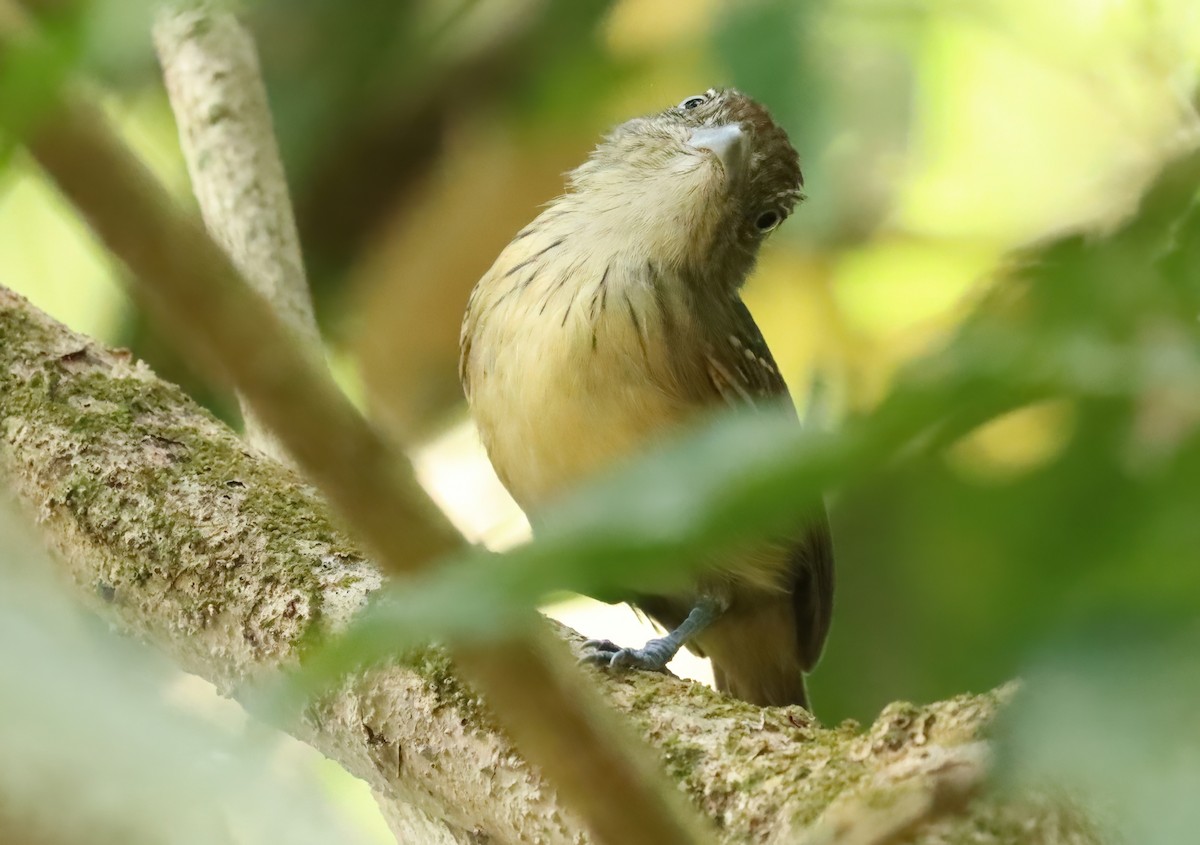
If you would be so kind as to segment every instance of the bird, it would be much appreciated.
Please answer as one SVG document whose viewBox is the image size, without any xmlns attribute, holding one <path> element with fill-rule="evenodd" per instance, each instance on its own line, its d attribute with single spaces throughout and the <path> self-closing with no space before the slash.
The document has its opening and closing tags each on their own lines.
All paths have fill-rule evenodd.
<svg viewBox="0 0 1200 845">
<path fill-rule="evenodd" d="M 782 403 L 801 425 L 775 360 L 740 293 L 756 262 L 761 245 L 804 197 L 799 155 L 763 105 L 734 88 L 711 88 L 662 111 L 623 122 L 605 136 L 583 164 L 567 174 L 565 191 L 513 237 L 471 292 L 461 326 L 459 374 L 478 435 L 500 480 L 526 514 L 535 513 L 582 482 L 619 463 L 635 459 L 722 408 L 760 408 Z M 804 676 L 818 663 L 830 626 L 834 589 L 833 547 L 824 505 L 798 516 L 794 533 L 727 556 L 668 594 L 634 594 L 629 602 L 666 631 L 639 648 L 619 646 L 608 640 L 589 640 L 585 662 L 661 672 L 682 647 L 711 660 L 717 690 L 758 705 L 810 707 Z"/>
</svg>

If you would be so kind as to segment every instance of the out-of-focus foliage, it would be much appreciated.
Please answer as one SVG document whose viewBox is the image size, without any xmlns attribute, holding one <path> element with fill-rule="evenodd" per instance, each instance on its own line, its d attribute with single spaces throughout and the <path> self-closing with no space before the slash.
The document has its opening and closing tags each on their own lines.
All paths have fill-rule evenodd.
<svg viewBox="0 0 1200 845">
<path fill-rule="evenodd" d="M 381 217 L 435 167 L 454 124 L 472 110 L 485 109 L 503 97 L 521 113 L 562 119 L 564 110 L 587 113 L 583 105 L 615 75 L 615 68 L 600 51 L 594 32 L 608 4 L 599 0 L 558 3 L 541 0 L 427 0 L 397 4 L 391 0 L 358 0 L 344 4 L 313 0 L 261 0 L 253 7 L 256 30 L 274 35 L 260 40 L 264 67 L 279 125 L 282 151 L 293 176 L 302 234 L 319 298 L 334 288 Z"/>
<path fill-rule="evenodd" d="M 1191 670 L 1199 644 L 1195 627 L 1165 636 L 1157 620 L 1147 619 L 1140 623 L 1112 624 L 1092 630 L 1086 638 L 1056 641 L 1027 673 L 1027 688 L 1004 724 L 1001 770 L 1005 783 L 1047 789 L 1074 788 L 1098 819 L 1117 826 L 1117 842 L 1180 843 L 1193 841 L 1200 819 L 1196 796 L 1200 790 L 1200 728 L 1195 717 L 1195 704 L 1200 698 L 1200 673 Z"/>
<path fill-rule="evenodd" d="M 254 842 L 370 842 L 330 808 L 317 783 L 294 772 L 286 773 L 272 761 L 273 748 L 261 730 L 236 737 L 166 702 L 164 692 L 177 672 L 143 646 L 123 640 L 96 619 L 79 612 L 56 581 L 53 564 L 35 547 L 4 501 L 0 510 L 0 713 L 0 828 L 20 841 L 57 841 L 189 843 Z"/>
<path fill-rule="evenodd" d="M 509 624 L 515 611 L 564 586 L 610 595 L 635 582 L 676 577 L 705 551 L 784 527 L 819 488 L 830 489 L 840 586 L 829 649 L 810 686 L 822 719 L 869 718 L 894 698 L 928 700 L 993 686 L 1029 668 L 1028 685 L 1007 730 L 1011 776 L 1082 788 L 1109 806 L 1134 842 L 1175 842 L 1195 827 L 1182 798 L 1196 787 L 1195 672 L 1184 637 L 1200 606 L 1200 399 L 1200 224 L 1194 211 L 1200 21 L 1193 0 L 908 2 L 904 0 L 535 2 L 428 0 L 410 3 L 262 0 L 251 9 L 334 360 L 356 358 L 369 405 L 402 438 L 426 436 L 462 412 L 455 370 L 458 324 L 468 289 L 607 126 L 717 84 L 735 84 L 765 101 L 801 151 L 809 200 L 774 238 L 745 294 L 800 402 L 817 371 L 842 418 L 832 431 L 798 433 L 771 416 L 725 421 L 625 475 L 615 475 L 547 514 L 541 544 L 516 551 L 502 568 L 482 557 L 458 562 L 385 604 L 328 657 L 326 667 L 431 633 L 484 637 Z M 116 273 L 17 155 L 0 182 L 0 278 L 81 328 L 132 346 L 173 379 L 187 371 L 141 323 L 111 282 Z M 58 52 L 6 57 L 0 106 L 31 107 L 65 67 L 95 75 L 113 92 L 111 108 L 188 203 L 143 23 L 123 24 L 107 0 L 62 23 Z M 473 488 L 455 494 L 474 526 L 496 521 Z"/>
</svg>

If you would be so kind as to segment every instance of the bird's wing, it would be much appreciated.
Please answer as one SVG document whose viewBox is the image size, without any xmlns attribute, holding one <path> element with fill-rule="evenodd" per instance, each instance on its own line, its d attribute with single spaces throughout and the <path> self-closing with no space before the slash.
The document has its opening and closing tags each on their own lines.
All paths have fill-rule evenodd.
<svg viewBox="0 0 1200 845">
<path fill-rule="evenodd" d="M 471 291 L 460 328 L 458 373 L 467 401 L 471 400 L 470 365 L 470 357 L 473 339 L 478 318 L 477 309 L 477 300 L 479 296 L 479 285 Z"/>
<path fill-rule="evenodd" d="M 787 388 L 765 339 L 745 304 L 735 294 L 725 311 L 727 318 L 722 325 L 715 326 L 710 337 L 706 338 L 706 365 L 709 379 L 723 400 L 734 407 L 779 401 L 789 396 Z"/>
<path fill-rule="evenodd" d="M 705 365 L 708 380 L 719 398 L 731 406 L 742 407 L 784 401 L 791 407 L 786 384 L 761 332 L 744 303 L 734 294 L 729 308 L 720 309 L 727 317 L 723 325 L 715 326 L 706 339 Z M 825 509 L 821 507 L 809 520 L 800 539 L 787 545 L 785 549 L 789 565 L 797 640 L 804 668 L 811 669 L 818 660 L 829 629 L 834 591 L 834 571 L 832 541 Z"/>
</svg>

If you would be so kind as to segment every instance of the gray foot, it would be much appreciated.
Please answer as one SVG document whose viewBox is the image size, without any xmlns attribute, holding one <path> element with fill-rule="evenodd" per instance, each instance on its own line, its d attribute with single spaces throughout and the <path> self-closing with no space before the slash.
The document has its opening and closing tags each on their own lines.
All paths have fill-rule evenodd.
<svg viewBox="0 0 1200 845">
<path fill-rule="evenodd" d="M 665 673 L 667 664 L 675 655 L 678 649 L 669 638 L 657 638 L 649 641 L 640 649 L 620 647 L 608 640 L 589 640 L 583 645 L 586 653 L 580 662 L 601 666 L 632 668 Z"/>
</svg>

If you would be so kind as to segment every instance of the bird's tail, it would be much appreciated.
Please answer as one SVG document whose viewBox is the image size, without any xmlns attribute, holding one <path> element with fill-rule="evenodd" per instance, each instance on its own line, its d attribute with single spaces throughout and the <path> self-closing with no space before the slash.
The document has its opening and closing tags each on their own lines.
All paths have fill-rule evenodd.
<svg viewBox="0 0 1200 845">
<path fill-rule="evenodd" d="M 810 710 L 801 655 L 796 643 L 796 630 L 790 601 L 784 600 L 753 608 L 755 612 L 733 618 L 725 617 L 699 638 L 704 652 L 712 661 L 715 682 L 718 690 L 748 702 L 764 706 L 798 705 Z"/>
</svg>

